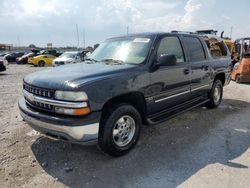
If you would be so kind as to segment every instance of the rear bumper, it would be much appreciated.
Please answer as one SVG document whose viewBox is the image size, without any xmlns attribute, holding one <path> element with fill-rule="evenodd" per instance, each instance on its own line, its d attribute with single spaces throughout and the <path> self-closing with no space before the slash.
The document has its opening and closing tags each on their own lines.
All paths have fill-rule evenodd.
<svg viewBox="0 0 250 188">
<path fill-rule="evenodd" d="M 75 143 L 86 144 L 92 144 L 96 143 L 98 139 L 99 127 L 99 123 L 101 112 L 93 112 L 89 115 L 81 117 L 57 116 L 53 114 L 46 114 L 41 112 L 35 111 L 27 106 L 23 97 L 19 99 L 19 105 L 20 113 L 24 120 L 34 129 L 46 135 L 47 136 L 68 141 Z"/>
</svg>

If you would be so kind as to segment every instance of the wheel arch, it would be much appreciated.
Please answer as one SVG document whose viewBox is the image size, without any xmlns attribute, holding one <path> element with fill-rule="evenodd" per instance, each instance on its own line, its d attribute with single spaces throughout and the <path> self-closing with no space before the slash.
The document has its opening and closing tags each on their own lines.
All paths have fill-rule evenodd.
<svg viewBox="0 0 250 188">
<path fill-rule="evenodd" d="M 147 115 L 147 110 L 145 98 L 143 93 L 136 91 L 134 92 L 132 92 L 116 96 L 112 98 L 105 103 L 102 108 L 102 115 L 101 120 L 105 116 L 111 111 L 113 107 L 122 103 L 131 105 L 137 109 L 140 114 L 142 119 L 142 123 L 146 123 L 147 122 L 146 118 L 147 120 L 146 113 Z"/>
<path fill-rule="evenodd" d="M 218 79 L 219 80 L 222 82 L 223 86 L 224 86 L 226 78 L 226 76 L 224 72 L 220 72 L 222 73 L 217 73 L 215 76 L 214 81 Z"/>
</svg>

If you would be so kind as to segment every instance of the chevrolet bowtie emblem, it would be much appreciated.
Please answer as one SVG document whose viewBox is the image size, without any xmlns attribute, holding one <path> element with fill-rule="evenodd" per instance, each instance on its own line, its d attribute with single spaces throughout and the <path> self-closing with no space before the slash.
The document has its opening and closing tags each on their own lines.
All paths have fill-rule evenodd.
<svg viewBox="0 0 250 188">
<path fill-rule="evenodd" d="M 30 101 L 33 102 L 35 98 L 33 94 L 31 94 L 29 93 L 25 91 L 23 92 L 25 97 Z"/>
<path fill-rule="evenodd" d="M 34 100 L 34 96 L 32 94 L 28 94 L 28 99 L 33 102 Z"/>
</svg>

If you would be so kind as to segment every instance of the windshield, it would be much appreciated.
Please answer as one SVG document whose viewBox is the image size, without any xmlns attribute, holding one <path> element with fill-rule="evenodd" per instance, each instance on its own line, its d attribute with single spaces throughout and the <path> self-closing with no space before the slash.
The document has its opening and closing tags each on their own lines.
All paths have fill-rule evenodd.
<svg viewBox="0 0 250 188">
<path fill-rule="evenodd" d="M 69 58 L 75 58 L 77 54 L 77 52 L 73 53 L 75 52 L 66 52 L 64 53 L 58 57 Z"/>
<path fill-rule="evenodd" d="M 100 45 L 88 58 L 97 61 L 102 61 L 111 60 L 118 61 L 129 64 L 139 64 L 143 62 L 146 58 L 149 50 L 150 48 L 151 40 L 148 38 L 120 38 L 116 39 L 111 39 L 106 41 L 101 44 Z"/>
</svg>

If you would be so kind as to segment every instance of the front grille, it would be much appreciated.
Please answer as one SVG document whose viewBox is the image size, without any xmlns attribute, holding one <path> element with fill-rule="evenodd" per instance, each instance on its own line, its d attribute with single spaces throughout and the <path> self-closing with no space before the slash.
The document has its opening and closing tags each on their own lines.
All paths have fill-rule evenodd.
<svg viewBox="0 0 250 188">
<path fill-rule="evenodd" d="M 53 98 L 54 96 L 54 91 L 52 90 L 40 88 L 29 85 L 25 83 L 24 82 L 23 89 L 30 93 L 34 94 L 34 95 L 46 98 Z M 54 110 L 54 106 L 49 104 L 41 103 L 36 101 L 32 101 L 27 98 L 25 98 L 27 104 L 31 107 L 39 110 L 48 111 L 52 112 Z"/>
<path fill-rule="evenodd" d="M 53 105 L 47 104 L 42 103 L 34 101 L 33 104 L 34 105 L 43 109 L 52 110 L 53 109 Z"/>
<path fill-rule="evenodd" d="M 26 104 L 32 108 L 40 110 L 49 112 L 53 112 L 54 110 L 54 106 L 52 105 L 41 103 L 34 101 L 29 101 L 27 98 L 26 100 Z"/>
<path fill-rule="evenodd" d="M 52 90 L 44 89 L 36 87 L 26 84 L 24 84 L 23 87 L 24 90 L 28 91 L 28 92 L 38 96 L 49 98 L 53 98 L 54 96 L 54 91 Z"/>
</svg>

